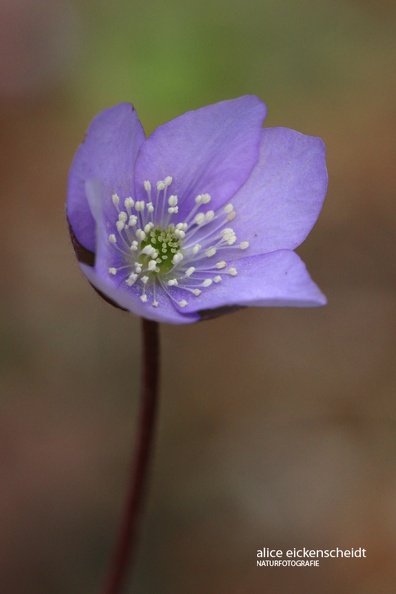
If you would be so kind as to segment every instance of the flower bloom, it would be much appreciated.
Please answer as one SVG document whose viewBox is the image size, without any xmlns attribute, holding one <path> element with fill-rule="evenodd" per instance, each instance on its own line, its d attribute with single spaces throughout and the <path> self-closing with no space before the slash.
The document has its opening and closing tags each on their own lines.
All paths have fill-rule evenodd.
<svg viewBox="0 0 396 594">
<path fill-rule="evenodd" d="M 306 237 L 319 215 L 327 187 L 324 144 L 321 140 L 284 128 L 262 128 L 266 107 L 256 96 L 246 96 L 189 112 L 161 126 L 146 139 L 135 110 L 130 104 L 120 104 L 101 112 L 93 121 L 76 155 L 70 171 L 67 200 L 67 216 L 74 245 L 81 269 L 92 285 L 111 302 L 136 314 L 153 320 L 172 323 L 190 323 L 229 307 L 248 306 L 316 306 L 325 304 L 326 299 L 311 279 L 298 255 L 293 251 Z"/>
</svg>

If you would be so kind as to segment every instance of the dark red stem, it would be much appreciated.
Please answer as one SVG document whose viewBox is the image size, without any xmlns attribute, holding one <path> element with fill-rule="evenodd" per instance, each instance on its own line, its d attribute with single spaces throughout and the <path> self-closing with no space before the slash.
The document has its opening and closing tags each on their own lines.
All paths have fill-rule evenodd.
<svg viewBox="0 0 396 594">
<path fill-rule="evenodd" d="M 159 376 L 159 324 L 142 318 L 142 340 L 143 344 L 142 363 L 142 386 L 137 439 L 132 464 L 125 508 L 117 543 L 104 594 L 121 594 L 126 581 L 127 575 L 131 570 L 135 559 L 142 519 L 153 440 L 157 413 Z"/>
</svg>

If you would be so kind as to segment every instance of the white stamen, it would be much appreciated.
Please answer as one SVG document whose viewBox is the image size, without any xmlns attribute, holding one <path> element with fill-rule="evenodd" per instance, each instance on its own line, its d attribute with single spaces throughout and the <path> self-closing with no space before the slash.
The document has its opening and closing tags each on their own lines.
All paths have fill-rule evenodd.
<svg viewBox="0 0 396 594">
<path fill-rule="evenodd" d="M 120 232 L 124 229 L 125 225 L 126 224 L 122 221 L 118 221 L 117 220 L 116 225 L 118 232 Z"/>
<path fill-rule="evenodd" d="M 176 229 L 179 230 L 186 231 L 188 227 L 187 223 L 179 223 L 176 225 Z"/>
<path fill-rule="evenodd" d="M 108 237 L 108 239 L 110 243 L 115 244 L 116 242 L 116 236 L 114 234 L 110 234 Z"/>
<path fill-rule="evenodd" d="M 140 279 L 143 284 L 147 284 L 147 283 L 149 279 L 149 277 L 148 276 L 144 276 Z"/>
<path fill-rule="evenodd" d="M 120 211 L 118 215 L 118 220 L 123 222 L 125 223 L 127 221 L 128 217 L 127 213 L 123 211 Z"/>
<path fill-rule="evenodd" d="M 115 192 L 112 196 L 112 201 L 115 207 L 117 208 L 119 205 L 120 199 L 119 197 Z"/>
<path fill-rule="evenodd" d="M 170 186 L 171 182 L 172 184 L 173 178 L 171 176 L 167 176 L 166 178 L 165 176 L 164 183 L 166 186 Z"/>
<path fill-rule="evenodd" d="M 131 273 L 126 281 L 126 283 L 128 286 L 132 286 L 134 284 L 138 277 L 138 274 L 132 273 Z"/>
<path fill-rule="evenodd" d="M 172 263 L 176 265 L 180 263 L 181 262 L 183 258 L 183 254 L 180 252 L 178 252 L 173 256 Z"/>
<path fill-rule="evenodd" d="M 198 205 L 202 203 L 202 195 L 197 195 L 195 198 L 195 203 Z"/>
<path fill-rule="evenodd" d="M 204 194 L 201 196 L 202 200 L 202 204 L 206 204 L 210 202 L 211 200 L 211 196 L 208 194 Z"/>
<path fill-rule="evenodd" d="M 148 264 L 148 267 L 149 271 L 154 271 L 156 268 L 156 260 L 150 260 Z"/>
<path fill-rule="evenodd" d="M 159 304 L 158 301 L 153 301 L 152 306 L 154 307 L 158 307 Z"/>
<path fill-rule="evenodd" d="M 145 303 L 146 303 L 148 299 L 146 294 L 144 294 L 140 296 L 141 301 Z"/>
<path fill-rule="evenodd" d="M 180 307 L 184 307 L 188 305 L 188 302 L 186 300 L 182 300 L 178 302 L 178 303 Z"/>
<path fill-rule="evenodd" d="M 195 296 L 199 296 L 202 292 L 201 290 L 197 289 L 193 289 L 192 291 Z"/>
<path fill-rule="evenodd" d="M 138 229 L 136 232 L 136 235 L 139 240 L 144 241 L 142 240 L 146 239 L 146 234 L 142 229 Z"/>
<path fill-rule="evenodd" d="M 199 213 L 195 216 L 194 221 L 197 225 L 198 225 L 202 224 L 205 219 L 205 215 L 203 213 Z"/>
<path fill-rule="evenodd" d="M 138 247 L 138 242 L 135 240 L 133 240 L 131 244 L 130 249 L 132 251 L 137 251 Z"/>
<path fill-rule="evenodd" d="M 116 275 L 117 271 L 117 269 L 113 267 L 112 267 L 108 269 L 108 272 L 113 275 Z"/>
<path fill-rule="evenodd" d="M 161 191 L 165 189 L 166 185 L 164 181 L 157 181 L 157 182 L 156 186 L 158 191 Z"/>
<path fill-rule="evenodd" d="M 167 282 L 168 286 L 177 286 L 178 284 L 178 283 L 177 279 L 171 279 Z"/>
<path fill-rule="evenodd" d="M 236 216 L 236 212 L 234 211 L 230 212 L 227 216 L 227 220 L 229 221 L 232 221 Z"/>
<path fill-rule="evenodd" d="M 230 268 L 228 271 L 228 272 L 231 276 L 235 276 L 237 275 L 237 271 L 236 268 Z"/>
<path fill-rule="evenodd" d="M 248 248 L 249 247 L 249 243 L 248 241 L 244 241 L 239 244 L 240 249 L 244 250 Z"/>
<path fill-rule="evenodd" d="M 215 214 L 213 210 L 209 210 L 205 215 L 205 222 L 209 222 L 214 219 Z"/>
<path fill-rule="evenodd" d="M 195 267 L 191 266 L 192 267 L 189 267 L 185 273 L 185 276 L 190 277 L 194 272 L 196 270 Z"/>
<path fill-rule="evenodd" d="M 168 202 L 169 206 L 173 207 L 177 205 L 178 201 L 178 197 L 176 195 L 172 195 L 168 198 Z"/>
<path fill-rule="evenodd" d="M 215 255 L 217 250 L 216 249 L 215 247 L 211 247 L 205 251 L 205 253 L 207 257 L 211 257 Z"/>
<path fill-rule="evenodd" d="M 129 218 L 128 225 L 132 227 L 136 225 L 137 223 L 137 219 L 136 215 L 131 215 Z"/>
<path fill-rule="evenodd" d="M 147 209 L 149 213 L 155 212 L 154 211 L 154 206 L 152 202 L 148 202 L 147 205 Z"/>
<path fill-rule="evenodd" d="M 131 208 L 133 208 L 134 204 L 134 200 L 130 197 L 127 197 L 124 202 L 124 205 L 127 210 Z"/>
<path fill-rule="evenodd" d="M 170 207 L 168 208 L 168 212 L 169 214 L 173 214 L 178 212 L 178 206 L 173 206 L 175 207 Z"/>
<path fill-rule="evenodd" d="M 144 211 L 145 206 L 145 202 L 143 201 L 138 201 L 135 203 L 135 207 L 136 211 Z"/>
<path fill-rule="evenodd" d="M 176 237 L 180 239 L 184 239 L 185 235 L 186 235 L 184 231 L 180 229 L 175 229 L 175 233 Z"/>
<path fill-rule="evenodd" d="M 221 261 L 217 263 L 216 264 L 216 268 L 219 269 L 225 268 L 227 265 L 225 261 Z"/>
<path fill-rule="evenodd" d="M 140 274 L 142 272 L 142 268 L 140 263 L 135 263 L 135 269 L 137 274 Z"/>
<path fill-rule="evenodd" d="M 150 181 L 146 180 L 143 182 L 144 188 L 147 191 L 145 192 L 150 192 L 151 190 L 151 185 Z"/>
<path fill-rule="evenodd" d="M 231 204 L 229 204 L 224 207 L 224 212 L 227 214 L 231 213 L 234 209 L 233 205 Z"/>
<path fill-rule="evenodd" d="M 149 223 L 145 225 L 144 230 L 146 234 L 149 234 L 152 229 L 153 229 L 154 225 L 152 222 L 149 222 Z"/>
<path fill-rule="evenodd" d="M 202 246 L 200 244 L 196 244 L 193 248 L 192 251 L 193 255 L 196 255 L 201 248 Z"/>
<path fill-rule="evenodd" d="M 216 283 L 218 283 L 222 281 L 222 277 L 219 275 L 218 275 L 214 277 L 213 281 Z"/>
<path fill-rule="evenodd" d="M 205 279 L 202 284 L 202 286 L 207 287 L 209 287 L 212 283 L 213 282 L 212 279 Z"/>
<path fill-rule="evenodd" d="M 153 255 L 156 251 L 156 250 L 153 246 L 149 244 L 142 250 L 142 253 L 147 255 L 149 256 L 153 256 Z"/>
</svg>

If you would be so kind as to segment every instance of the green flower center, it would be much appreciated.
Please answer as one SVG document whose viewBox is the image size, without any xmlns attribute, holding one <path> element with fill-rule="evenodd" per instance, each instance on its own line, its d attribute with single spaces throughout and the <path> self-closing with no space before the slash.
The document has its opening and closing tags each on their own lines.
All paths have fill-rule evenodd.
<svg viewBox="0 0 396 594">
<path fill-rule="evenodd" d="M 158 255 L 156 259 L 157 267 L 160 273 L 164 274 L 170 271 L 174 266 L 173 259 L 176 253 L 181 252 L 182 240 L 176 236 L 176 230 L 175 225 L 171 224 L 164 229 L 160 226 L 152 229 L 141 243 L 142 250 L 148 246 L 152 246 L 157 251 Z"/>
</svg>

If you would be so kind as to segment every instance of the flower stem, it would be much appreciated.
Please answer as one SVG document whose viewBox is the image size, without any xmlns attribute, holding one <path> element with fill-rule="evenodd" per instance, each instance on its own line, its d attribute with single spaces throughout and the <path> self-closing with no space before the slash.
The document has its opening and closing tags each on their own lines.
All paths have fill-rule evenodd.
<svg viewBox="0 0 396 594">
<path fill-rule="evenodd" d="M 128 491 L 123 518 L 121 524 L 117 543 L 104 594 L 121 594 L 127 575 L 127 568 L 131 569 L 135 559 L 146 491 L 148 472 L 152 448 L 157 413 L 159 374 L 159 323 L 142 318 L 142 386 L 137 439 L 132 464 Z"/>
</svg>

